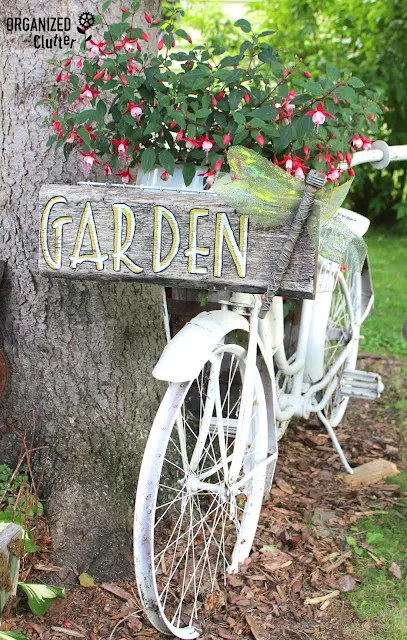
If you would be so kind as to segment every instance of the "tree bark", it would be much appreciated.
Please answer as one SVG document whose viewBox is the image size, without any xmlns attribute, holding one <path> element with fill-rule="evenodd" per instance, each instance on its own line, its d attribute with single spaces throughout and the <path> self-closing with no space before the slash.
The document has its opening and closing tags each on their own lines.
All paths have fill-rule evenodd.
<svg viewBox="0 0 407 640">
<path fill-rule="evenodd" d="M 163 389 L 151 376 L 151 370 L 163 347 L 164 335 L 158 286 L 50 280 L 38 275 L 37 266 L 38 227 L 38 191 L 42 183 L 73 183 L 82 178 L 77 156 L 64 163 L 62 152 L 47 151 L 45 142 L 50 132 L 40 127 L 46 109 L 34 106 L 49 91 L 52 75 L 46 61 L 56 52 L 34 48 L 32 34 L 7 32 L 4 18 L 12 16 L 28 17 L 69 16 L 72 22 L 71 36 L 81 38 L 76 31 L 77 18 L 85 7 L 74 0 L 17 0 L 12 9 L 7 2 L 0 6 L 1 37 L 0 66 L 0 85 L 2 89 L 2 124 L 1 128 L 0 259 L 7 263 L 0 291 L 0 320 L 1 342 L 10 365 L 10 379 L 7 393 L 0 403 L 0 461 L 14 461 L 17 451 L 17 443 L 4 425 L 26 423 L 31 409 L 35 412 L 37 427 L 37 444 L 50 446 L 44 486 L 46 513 L 50 522 L 55 562 L 79 572 L 86 570 L 100 579 L 131 575 L 131 520 L 133 500 L 144 443 Z M 157 14 L 159 0 L 146 0 L 145 8 L 153 15 Z M 86 11 L 97 9 L 95 0 L 86 3 Z M 114 9 L 119 10 L 119 0 L 114 0 Z"/>
</svg>

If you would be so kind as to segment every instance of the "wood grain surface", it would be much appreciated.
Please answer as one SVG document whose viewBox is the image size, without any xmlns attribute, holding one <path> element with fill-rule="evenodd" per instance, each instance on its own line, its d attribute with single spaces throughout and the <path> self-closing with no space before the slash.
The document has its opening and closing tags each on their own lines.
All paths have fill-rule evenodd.
<svg viewBox="0 0 407 640">
<path fill-rule="evenodd" d="M 244 292 L 263 293 L 273 275 L 281 247 L 287 235 L 287 228 L 267 229 L 253 222 L 214 195 L 206 194 L 151 192 L 127 188 L 53 184 L 42 186 L 40 193 L 40 234 L 39 269 L 42 274 L 53 277 L 89 279 L 125 279 L 137 282 L 211 290 L 226 289 Z M 316 255 L 307 231 L 303 230 L 279 291 L 280 295 L 302 298 L 312 298 L 314 294 Z"/>
</svg>

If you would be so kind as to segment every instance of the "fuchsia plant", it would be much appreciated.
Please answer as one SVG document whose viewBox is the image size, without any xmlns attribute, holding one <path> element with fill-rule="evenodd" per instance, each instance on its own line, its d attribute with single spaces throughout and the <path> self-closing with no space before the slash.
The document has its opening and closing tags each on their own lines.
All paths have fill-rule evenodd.
<svg viewBox="0 0 407 640">
<path fill-rule="evenodd" d="M 370 140 L 378 130 L 377 117 L 381 112 L 376 94 L 349 72 L 326 65 L 326 77 L 314 79 L 298 59 L 284 60 L 268 41 L 274 32 L 264 31 L 256 36 L 247 20 L 238 20 L 235 24 L 244 34 L 238 55 L 227 55 L 224 48 L 209 49 L 204 46 L 188 46 L 184 52 L 178 49 L 180 39 L 192 44 L 190 36 L 176 25 L 181 9 L 173 8 L 165 20 L 154 20 L 146 12 L 143 18 L 145 29 L 133 26 L 138 9 L 138 1 L 132 0 L 129 9 L 123 7 L 120 22 L 108 22 L 107 11 L 111 0 L 106 1 L 95 21 L 101 35 L 95 36 L 77 52 L 69 51 L 62 61 L 53 60 L 57 81 L 46 103 L 51 106 L 51 116 L 45 121 L 54 130 L 47 144 L 62 147 L 66 156 L 77 149 L 82 156 L 86 176 L 94 165 L 103 163 L 105 176 L 119 176 L 125 184 L 131 182 L 140 163 L 144 173 L 157 164 L 162 167 L 162 181 L 173 174 L 175 163 L 182 163 L 185 184 L 190 184 L 199 166 L 210 187 L 219 171 L 228 171 L 226 152 L 230 145 L 242 145 L 255 150 L 301 180 L 312 166 L 325 173 L 329 181 L 337 184 L 345 174 L 355 175 L 350 165 L 352 151 L 370 148 Z M 146 44 L 151 39 L 157 41 L 157 52 L 147 53 Z M 345 160 L 349 169 L 344 172 L 339 166 Z"/>
</svg>

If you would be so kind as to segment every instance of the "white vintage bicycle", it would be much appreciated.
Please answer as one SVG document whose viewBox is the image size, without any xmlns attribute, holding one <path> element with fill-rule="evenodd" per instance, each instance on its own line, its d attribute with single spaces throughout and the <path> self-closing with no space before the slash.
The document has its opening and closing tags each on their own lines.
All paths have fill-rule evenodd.
<svg viewBox="0 0 407 640">
<path fill-rule="evenodd" d="M 351 397 L 369 399 L 378 397 L 383 388 L 379 375 L 356 370 L 361 325 L 373 308 L 373 289 L 367 260 L 361 273 L 341 272 L 336 263 L 320 257 L 318 288 L 315 299 L 302 301 L 301 318 L 295 352 L 287 359 L 284 343 L 283 299 L 275 296 L 266 317 L 258 319 L 262 301 L 259 295 L 224 292 L 220 309 L 199 314 L 169 342 L 153 372 L 154 377 L 169 383 L 153 424 L 141 466 L 135 506 L 134 535 L 135 568 L 139 591 L 150 622 L 161 632 L 183 638 L 196 638 L 200 632 L 199 620 L 205 617 L 205 610 L 211 609 L 211 600 L 222 598 L 222 585 L 228 573 L 236 572 L 251 551 L 263 500 L 270 490 L 278 453 L 278 442 L 293 416 L 307 418 L 314 414 L 326 428 L 346 470 L 352 472 L 335 434 Z M 374 149 L 354 154 L 352 165 L 370 162 L 378 168 L 384 168 L 391 160 L 407 160 L 407 146 L 390 147 L 379 141 Z M 368 230 L 369 220 L 345 208 L 335 213 L 360 237 Z"/>
</svg>

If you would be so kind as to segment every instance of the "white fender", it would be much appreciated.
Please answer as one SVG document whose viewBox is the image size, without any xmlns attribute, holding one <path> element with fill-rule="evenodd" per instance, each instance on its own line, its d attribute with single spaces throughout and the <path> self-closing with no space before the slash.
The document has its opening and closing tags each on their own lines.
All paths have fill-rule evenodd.
<svg viewBox="0 0 407 640">
<path fill-rule="evenodd" d="M 208 312 L 203 312 L 198 315 L 186 325 L 182 329 L 167 345 L 153 371 L 153 376 L 158 379 L 170 382 L 185 382 L 194 379 L 208 360 L 214 348 L 228 332 L 239 329 L 249 331 L 249 322 L 245 317 L 227 310 L 216 310 Z"/>
</svg>

